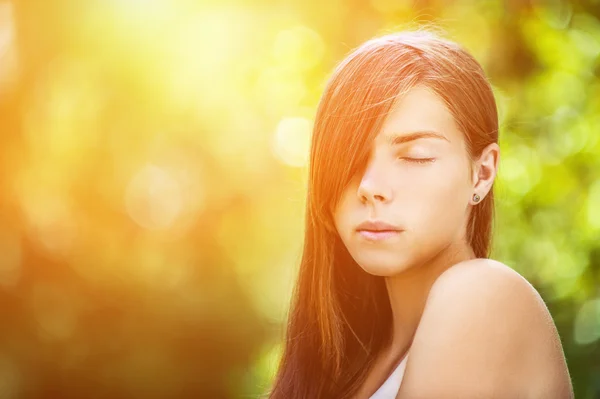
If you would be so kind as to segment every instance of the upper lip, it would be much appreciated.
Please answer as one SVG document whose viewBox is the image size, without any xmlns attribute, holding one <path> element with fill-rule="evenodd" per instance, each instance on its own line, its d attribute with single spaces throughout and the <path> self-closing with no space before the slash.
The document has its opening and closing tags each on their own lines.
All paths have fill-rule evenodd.
<svg viewBox="0 0 600 399">
<path fill-rule="evenodd" d="M 362 223 L 357 226 L 358 231 L 362 230 L 375 231 L 398 231 L 403 230 L 397 226 L 382 221 L 374 220 L 370 220 Z"/>
</svg>

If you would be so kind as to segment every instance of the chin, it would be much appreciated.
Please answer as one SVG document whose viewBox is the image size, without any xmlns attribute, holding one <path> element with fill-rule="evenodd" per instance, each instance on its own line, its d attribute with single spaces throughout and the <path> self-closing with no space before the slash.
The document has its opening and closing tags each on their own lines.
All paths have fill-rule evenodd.
<svg viewBox="0 0 600 399">
<path fill-rule="evenodd" d="M 367 256 L 367 254 L 363 254 L 363 256 L 354 257 L 355 260 L 362 269 L 366 272 L 373 275 L 385 277 L 399 274 L 408 269 L 408 265 L 403 262 L 399 262 L 398 257 L 391 258 L 390 256 Z"/>
</svg>

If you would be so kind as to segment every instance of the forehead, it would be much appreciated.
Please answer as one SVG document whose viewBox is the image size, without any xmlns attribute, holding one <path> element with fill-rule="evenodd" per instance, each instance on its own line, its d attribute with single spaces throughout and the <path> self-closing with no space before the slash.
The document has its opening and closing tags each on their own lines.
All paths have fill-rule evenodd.
<svg viewBox="0 0 600 399">
<path fill-rule="evenodd" d="M 377 138 L 382 144 L 388 144 L 395 136 L 413 132 L 426 131 L 436 132 L 444 136 L 448 140 L 424 139 L 428 140 L 444 142 L 460 146 L 464 140 L 463 134 L 459 129 L 453 116 L 447 108 L 443 100 L 429 88 L 420 85 L 413 88 L 403 95 L 390 111 L 385 120 L 382 129 Z"/>
</svg>

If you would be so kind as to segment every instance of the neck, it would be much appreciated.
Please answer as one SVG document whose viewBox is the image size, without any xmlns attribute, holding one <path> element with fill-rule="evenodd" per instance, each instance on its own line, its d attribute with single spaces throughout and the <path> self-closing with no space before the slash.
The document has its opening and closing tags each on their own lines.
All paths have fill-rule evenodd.
<svg viewBox="0 0 600 399">
<path fill-rule="evenodd" d="M 416 265 L 397 275 L 386 277 L 385 279 L 393 317 L 393 327 L 390 354 L 394 357 L 399 357 L 407 350 L 415 333 L 422 315 L 429 292 L 436 279 L 447 269 L 460 262 L 475 258 L 473 251 L 468 244 L 462 243 L 447 248 L 430 260 L 420 265 Z"/>
</svg>

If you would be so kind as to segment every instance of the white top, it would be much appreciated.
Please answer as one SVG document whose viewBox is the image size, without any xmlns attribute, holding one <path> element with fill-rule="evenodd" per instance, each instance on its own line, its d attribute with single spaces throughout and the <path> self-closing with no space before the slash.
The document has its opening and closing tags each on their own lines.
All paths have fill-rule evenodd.
<svg viewBox="0 0 600 399">
<path fill-rule="evenodd" d="M 369 399 L 394 399 L 399 391 L 404 374 L 406 363 L 408 356 L 408 352 L 397 367 L 380 387 Z"/>
</svg>

